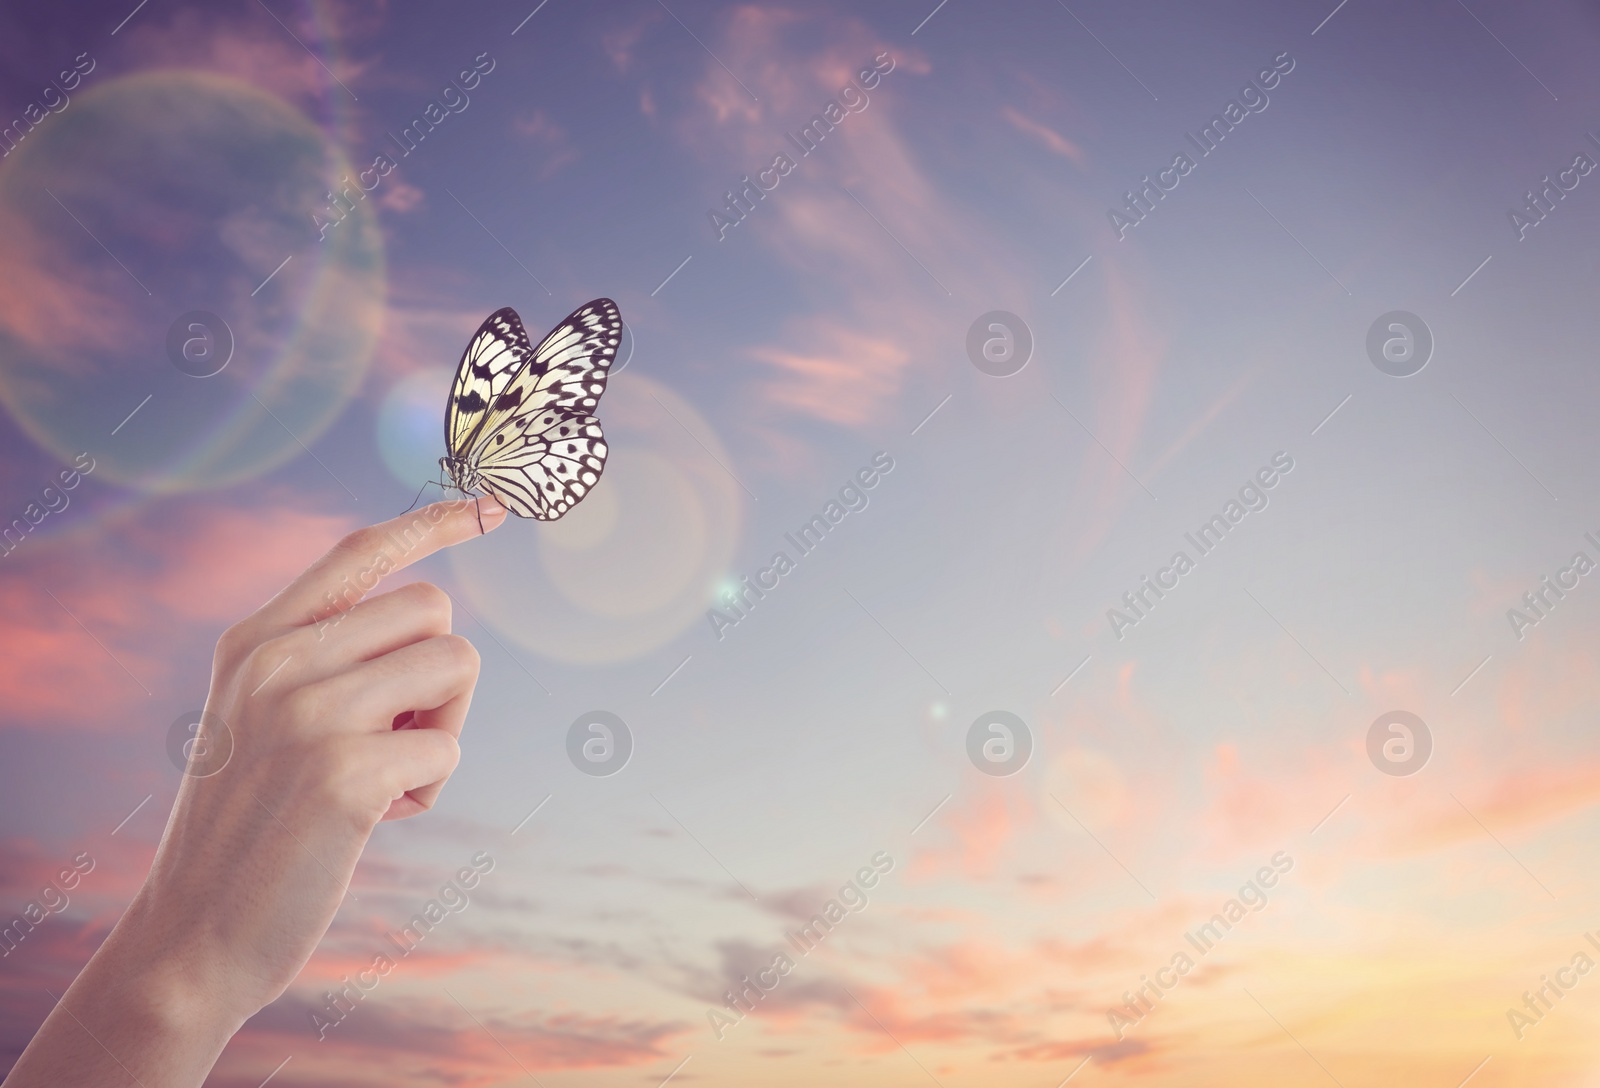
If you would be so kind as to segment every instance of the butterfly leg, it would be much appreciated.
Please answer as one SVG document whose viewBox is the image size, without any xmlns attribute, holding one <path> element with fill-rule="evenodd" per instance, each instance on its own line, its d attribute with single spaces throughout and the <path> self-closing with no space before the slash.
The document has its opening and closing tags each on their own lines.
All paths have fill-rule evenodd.
<svg viewBox="0 0 1600 1088">
<path fill-rule="evenodd" d="M 484 535 L 486 531 L 484 530 L 481 519 L 481 508 L 479 505 L 480 496 L 474 495 L 475 512 L 477 515 L 480 531 L 480 535 Z"/>
<path fill-rule="evenodd" d="M 419 489 L 412 503 L 405 510 L 401 512 L 401 517 L 415 508 L 427 486 L 434 481 L 426 481 Z"/>
</svg>

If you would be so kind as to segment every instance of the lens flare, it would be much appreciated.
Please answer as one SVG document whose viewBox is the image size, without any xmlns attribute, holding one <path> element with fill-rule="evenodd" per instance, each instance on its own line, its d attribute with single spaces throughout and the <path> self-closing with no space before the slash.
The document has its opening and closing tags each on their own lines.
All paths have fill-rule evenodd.
<svg viewBox="0 0 1600 1088">
<path fill-rule="evenodd" d="M 470 545 L 450 551 L 450 561 L 476 615 L 531 651 L 566 662 L 607 662 L 636 658 L 666 643 L 707 614 L 707 587 L 724 579 L 738 540 L 742 511 L 740 488 L 717 463 L 731 461 L 709 426 L 689 404 L 665 386 L 632 371 L 613 380 L 600 407 L 611 448 L 603 478 L 580 505 L 562 519 L 549 523 L 515 522 Z M 685 428 L 712 450 L 710 456 Z"/>
<path fill-rule="evenodd" d="M 255 477 L 297 456 L 332 424 L 360 384 L 377 337 L 383 302 L 383 250 L 371 202 L 359 199 L 325 239 L 310 224 L 351 166 L 317 126 L 287 102 L 239 80 L 203 72 L 158 70 L 110 80 L 75 96 L 71 108 L 19 145 L 0 171 L 0 277 L 9 287 L 0 297 L 0 399 L 29 437 L 65 462 L 84 450 L 96 458 L 99 478 L 159 493 L 216 487 Z M 225 321 L 233 354 L 226 368 L 203 377 L 167 357 L 173 322 L 202 310 Z"/>
<path fill-rule="evenodd" d="M 451 380 L 450 372 L 441 369 L 417 372 L 397 381 L 382 400 L 376 423 L 376 442 L 381 460 L 398 482 L 409 487 L 421 487 L 422 483 L 439 478 L 438 458 L 443 454 L 442 418 Z"/>
</svg>

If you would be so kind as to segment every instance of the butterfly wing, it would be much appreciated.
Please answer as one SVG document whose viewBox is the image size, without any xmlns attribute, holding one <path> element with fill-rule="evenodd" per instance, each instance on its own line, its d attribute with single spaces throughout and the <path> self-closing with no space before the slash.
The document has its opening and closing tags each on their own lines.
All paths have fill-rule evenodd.
<svg viewBox="0 0 1600 1088">
<path fill-rule="evenodd" d="M 593 413 L 605 388 L 608 374 L 619 344 L 622 323 L 616 303 L 603 297 L 576 309 L 551 331 L 532 353 L 532 357 L 495 396 L 492 408 L 474 448 L 483 448 L 494 431 L 525 410 L 535 414 L 547 408 L 560 408 L 580 414 Z"/>
<path fill-rule="evenodd" d="M 478 479 L 509 509 L 521 516 L 547 520 L 559 518 L 580 501 L 597 482 L 605 466 L 607 447 L 598 418 L 553 408 L 537 415 L 525 414 L 495 434 L 477 464 Z"/>
<path fill-rule="evenodd" d="M 579 307 L 553 329 L 508 380 L 494 387 L 481 419 L 467 435 L 466 449 L 460 456 L 514 513 L 543 520 L 557 519 L 579 501 L 597 481 L 605 463 L 606 448 L 598 419 L 594 415 L 619 344 L 622 323 L 617 305 L 603 297 Z"/>
<path fill-rule="evenodd" d="M 475 332 L 458 366 L 445 417 L 446 448 L 452 458 L 464 458 L 475 434 L 489 416 L 491 407 L 533 354 L 529 340 L 517 313 L 506 306 L 492 313 Z"/>
</svg>

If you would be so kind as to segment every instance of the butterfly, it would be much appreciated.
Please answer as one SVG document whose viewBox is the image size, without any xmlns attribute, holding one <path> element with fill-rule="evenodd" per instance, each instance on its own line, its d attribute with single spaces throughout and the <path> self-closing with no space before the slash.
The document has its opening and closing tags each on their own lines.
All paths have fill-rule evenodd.
<svg viewBox="0 0 1600 1088">
<path fill-rule="evenodd" d="M 445 412 L 446 456 L 439 460 L 454 487 L 465 493 L 487 492 L 518 516 L 553 521 L 568 512 L 594 487 L 604 469 L 607 447 L 596 410 L 621 338 L 622 320 L 615 301 L 599 297 L 574 310 L 533 348 L 517 312 L 508 306 L 492 313 L 472 336 L 459 364 Z"/>
</svg>

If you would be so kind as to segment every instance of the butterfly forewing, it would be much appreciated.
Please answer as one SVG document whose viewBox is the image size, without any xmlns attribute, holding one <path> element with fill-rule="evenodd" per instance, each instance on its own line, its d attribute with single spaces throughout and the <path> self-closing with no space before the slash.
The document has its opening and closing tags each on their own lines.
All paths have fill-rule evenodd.
<svg viewBox="0 0 1600 1088">
<path fill-rule="evenodd" d="M 446 412 L 446 445 L 453 457 L 463 457 L 473 435 L 488 416 L 491 406 L 533 354 L 529 340 L 516 311 L 506 306 L 491 314 L 474 334 L 460 362 Z"/>
<path fill-rule="evenodd" d="M 554 406 L 577 412 L 593 412 L 604 390 L 610 366 L 615 357 L 622 325 L 617 305 L 609 299 L 596 299 L 573 312 L 543 339 L 533 353 L 532 361 L 516 374 L 496 399 L 485 432 L 485 436 L 528 403 L 536 410 Z"/>
<path fill-rule="evenodd" d="M 622 322 L 615 302 L 601 298 L 579 307 L 532 349 L 514 310 L 499 310 L 480 327 L 462 361 L 447 414 L 447 439 L 457 485 L 477 479 L 520 516 L 550 520 L 560 517 L 587 494 L 603 470 L 607 451 L 599 421 L 594 415 L 620 340 Z"/>
</svg>

